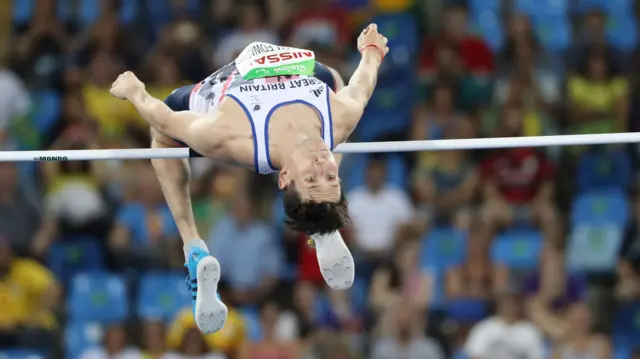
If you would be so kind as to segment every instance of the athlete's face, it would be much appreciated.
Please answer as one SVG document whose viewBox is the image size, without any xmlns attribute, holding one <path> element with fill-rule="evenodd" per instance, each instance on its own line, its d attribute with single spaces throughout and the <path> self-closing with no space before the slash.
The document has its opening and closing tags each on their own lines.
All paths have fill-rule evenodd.
<svg viewBox="0 0 640 359">
<path fill-rule="evenodd" d="M 292 182 L 295 182 L 295 186 L 299 193 L 303 201 L 330 202 L 338 202 L 340 199 L 340 181 L 338 175 L 338 166 L 332 153 L 320 139 L 319 141 L 307 141 L 294 150 L 288 163 L 280 172 L 279 183 L 280 188 L 284 188 Z"/>
</svg>

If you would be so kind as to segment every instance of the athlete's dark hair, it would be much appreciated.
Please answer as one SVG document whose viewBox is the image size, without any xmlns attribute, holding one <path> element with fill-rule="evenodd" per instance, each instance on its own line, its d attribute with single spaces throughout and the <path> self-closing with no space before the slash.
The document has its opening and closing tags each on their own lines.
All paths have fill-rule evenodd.
<svg viewBox="0 0 640 359">
<path fill-rule="evenodd" d="M 311 235 L 316 234 L 329 234 L 341 229 L 350 222 L 347 205 L 347 201 L 341 184 L 340 187 L 340 198 L 338 202 L 327 202 L 303 201 L 295 187 L 295 183 L 292 182 L 284 188 L 284 197 L 283 201 L 285 213 L 288 218 L 286 222 L 292 229 Z"/>
</svg>

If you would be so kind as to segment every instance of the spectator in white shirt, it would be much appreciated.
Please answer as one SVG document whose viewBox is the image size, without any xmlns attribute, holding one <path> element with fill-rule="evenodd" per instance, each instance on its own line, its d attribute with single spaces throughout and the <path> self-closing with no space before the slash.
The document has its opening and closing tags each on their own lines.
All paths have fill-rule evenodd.
<svg viewBox="0 0 640 359">
<path fill-rule="evenodd" d="M 143 359 L 143 353 L 138 348 L 131 346 L 127 343 L 127 335 L 124 329 L 121 325 L 114 325 L 107 329 L 104 335 L 103 342 L 103 346 L 89 349 L 82 353 L 81 359 Z"/>
<path fill-rule="evenodd" d="M 262 12 L 258 4 L 246 3 L 238 10 L 238 16 L 239 28 L 223 38 L 215 50 L 214 61 L 216 67 L 221 67 L 234 60 L 237 56 L 245 47 L 254 42 L 263 42 L 273 44 L 278 44 L 279 40 L 277 34 L 273 31 L 263 26 L 262 16 Z"/>
<path fill-rule="evenodd" d="M 386 162 L 380 158 L 373 158 L 367 168 L 365 184 L 348 192 L 349 206 L 349 212 L 352 222 L 355 243 L 359 250 L 365 253 L 369 259 L 386 258 L 392 249 L 400 231 L 414 219 L 414 209 L 407 193 L 402 189 L 386 184 Z"/>
<path fill-rule="evenodd" d="M 501 293 L 496 300 L 496 315 L 492 316 L 481 321 L 472 328 L 465 346 L 466 355 L 471 359 L 542 359 L 544 355 L 544 344 L 542 332 L 530 321 L 523 318 L 522 298 L 512 293 Z"/>
</svg>

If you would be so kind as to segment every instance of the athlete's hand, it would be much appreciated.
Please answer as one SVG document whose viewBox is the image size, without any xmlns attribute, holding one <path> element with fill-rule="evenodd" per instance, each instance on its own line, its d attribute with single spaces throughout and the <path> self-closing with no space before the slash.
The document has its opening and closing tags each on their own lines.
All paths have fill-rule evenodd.
<svg viewBox="0 0 640 359">
<path fill-rule="evenodd" d="M 134 94 L 140 91 L 145 89 L 144 83 L 137 78 L 132 72 L 128 71 L 118 76 L 116 80 L 112 85 L 110 92 L 114 97 L 118 98 L 123 100 L 128 99 Z"/>
<path fill-rule="evenodd" d="M 371 46 L 363 49 L 364 46 L 372 44 L 379 46 L 383 50 L 385 57 L 388 53 L 389 49 L 387 46 L 388 39 L 384 36 L 378 32 L 378 28 L 376 24 L 370 24 L 364 29 L 358 38 L 357 42 L 358 50 L 361 51 L 369 51 L 379 53 L 379 52 L 375 47 Z"/>
</svg>

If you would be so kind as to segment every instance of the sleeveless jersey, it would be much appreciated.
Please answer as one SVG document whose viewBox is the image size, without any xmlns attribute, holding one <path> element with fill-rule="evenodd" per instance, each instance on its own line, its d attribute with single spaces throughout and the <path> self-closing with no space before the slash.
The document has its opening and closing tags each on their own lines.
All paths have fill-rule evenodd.
<svg viewBox="0 0 640 359">
<path fill-rule="evenodd" d="M 304 104 L 316 110 L 321 120 L 321 132 L 324 142 L 332 150 L 334 146 L 333 139 L 333 128 L 329 98 L 331 89 L 328 85 L 313 76 L 300 75 L 282 76 L 244 80 L 236 68 L 234 62 L 222 68 L 195 86 L 190 96 L 189 105 L 190 110 L 201 114 L 213 113 L 225 97 L 230 97 L 241 106 L 250 122 L 253 134 L 254 148 L 254 165 L 257 172 L 261 174 L 269 174 L 278 170 L 271 162 L 269 150 L 269 132 L 268 125 L 274 111 L 282 106 L 297 103 Z"/>
</svg>

